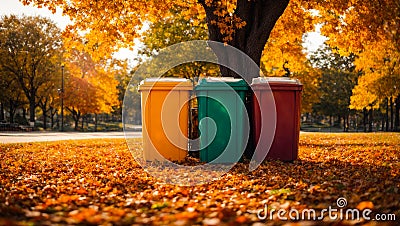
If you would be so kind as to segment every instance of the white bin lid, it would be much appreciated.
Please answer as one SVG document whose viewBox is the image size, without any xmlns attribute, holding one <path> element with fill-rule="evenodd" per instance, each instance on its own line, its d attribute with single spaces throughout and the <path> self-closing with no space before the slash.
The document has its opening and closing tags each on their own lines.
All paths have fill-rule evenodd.
<svg viewBox="0 0 400 226">
<path fill-rule="evenodd" d="M 252 79 L 252 85 L 255 84 L 272 83 L 277 83 L 294 84 L 301 84 L 299 80 L 295 79 L 293 79 L 286 77 L 257 77 Z"/>
</svg>

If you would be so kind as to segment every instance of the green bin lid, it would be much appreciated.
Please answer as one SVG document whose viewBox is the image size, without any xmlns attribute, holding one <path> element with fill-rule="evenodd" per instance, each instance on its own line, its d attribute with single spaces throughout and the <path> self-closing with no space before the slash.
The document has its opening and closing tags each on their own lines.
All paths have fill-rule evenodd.
<svg viewBox="0 0 400 226">
<path fill-rule="evenodd" d="M 225 85 L 228 85 L 234 89 L 235 90 L 248 90 L 248 86 L 245 80 L 237 78 L 229 77 L 209 77 L 201 80 L 195 88 L 197 90 L 216 90 L 225 89 L 229 88 Z"/>
</svg>

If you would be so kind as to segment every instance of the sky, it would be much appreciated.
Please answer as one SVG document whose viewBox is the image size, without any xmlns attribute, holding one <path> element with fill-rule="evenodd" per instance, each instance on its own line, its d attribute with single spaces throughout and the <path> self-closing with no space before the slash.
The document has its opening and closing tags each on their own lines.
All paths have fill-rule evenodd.
<svg viewBox="0 0 400 226">
<path fill-rule="evenodd" d="M 0 0 L 0 16 L 15 14 L 16 15 L 40 16 L 46 17 L 52 20 L 60 29 L 64 30 L 67 25 L 71 23 L 68 16 L 62 16 L 62 10 L 60 9 L 57 10 L 56 14 L 52 14 L 52 12 L 45 8 L 39 8 L 32 6 L 25 6 L 17 0 Z M 118 52 L 114 56 L 119 59 L 128 59 L 133 65 L 137 62 L 135 58 L 137 54 L 137 51 L 131 51 L 127 49 L 122 49 Z"/>
<path fill-rule="evenodd" d="M 25 6 L 17 0 L 0 0 L 0 16 L 13 14 L 20 15 L 37 16 L 39 15 L 50 19 L 55 22 L 58 27 L 63 30 L 71 22 L 67 16 L 62 16 L 62 9 L 57 10 L 56 14 L 52 14 L 52 12 L 44 8 L 39 9 L 33 6 Z M 308 52 L 312 52 L 317 50 L 320 45 L 325 41 L 324 37 L 320 35 L 318 25 L 316 31 L 308 33 L 307 38 L 305 41 L 304 46 Z M 133 52 L 126 49 L 123 49 L 114 55 L 119 59 L 128 59 L 131 61 L 135 62 L 134 58 L 137 54 L 137 50 Z"/>
<path fill-rule="evenodd" d="M 52 14 L 52 12 L 44 8 L 39 9 L 33 6 L 25 6 L 20 2 L 17 0 L 0 0 L 1 5 L 0 8 L 0 14 L 1 16 L 5 15 L 9 15 L 13 14 L 17 15 L 38 16 L 38 15 L 49 18 L 54 22 L 55 22 L 60 29 L 63 29 L 71 22 L 68 17 L 64 16 L 62 16 L 62 11 L 58 9 L 56 14 Z"/>
</svg>

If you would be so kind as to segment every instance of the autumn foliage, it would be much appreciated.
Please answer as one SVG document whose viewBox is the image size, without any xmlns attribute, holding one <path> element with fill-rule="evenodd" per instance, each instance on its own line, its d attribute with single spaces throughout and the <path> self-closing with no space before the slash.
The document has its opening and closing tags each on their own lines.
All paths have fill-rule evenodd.
<svg viewBox="0 0 400 226">
<path fill-rule="evenodd" d="M 392 133 L 362 134 L 334 134 L 306 133 L 301 135 L 299 159 L 290 164 L 277 161 L 267 161 L 255 171 L 248 173 L 245 164 L 241 163 L 221 178 L 211 183 L 200 186 L 186 187 L 161 184 L 147 174 L 135 162 L 122 139 L 110 140 L 61 141 L 46 143 L 9 144 L 0 146 L 0 224 L 20 224 L 24 225 L 39 224 L 104 224 L 109 223 L 118 225 L 142 224 L 163 225 L 168 224 L 191 225 L 253 225 L 258 222 L 257 213 L 266 203 L 270 208 L 295 209 L 315 208 L 317 212 L 329 206 L 335 207 L 337 198 L 342 197 L 347 199 L 347 208 L 372 208 L 372 217 L 379 213 L 393 213 L 400 217 L 400 153 L 399 134 Z M 395 222 L 357 221 L 332 221 L 326 215 L 324 221 L 314 222 L 318 225 L 323 224 L 346 225 L 363 224 L 372 225 L 385 223 L 395 225 Z M 282 224 L 282 222 L 267 220 L 266 224 Z M 137 148 L 140 148 L 140 140 L 137 140 Z"/>
</svg>

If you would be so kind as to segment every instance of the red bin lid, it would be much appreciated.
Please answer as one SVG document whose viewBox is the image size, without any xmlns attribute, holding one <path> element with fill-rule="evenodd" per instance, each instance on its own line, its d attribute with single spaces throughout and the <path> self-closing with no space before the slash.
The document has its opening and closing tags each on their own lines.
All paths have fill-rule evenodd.
<svg viewBox="0 0 400 226">
<path fill-rule="evenodd" d="M 301 82 L 297 79 L 293 79 L 286 77 L 256 77 L 258 78 L 253 78 L 251 86 L 254 89 L 258 89 L 287 90 L 302 90 L 302 86 Z"/>
</svg>

